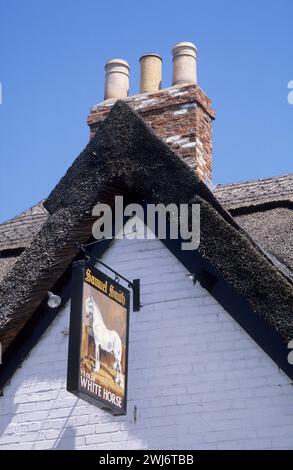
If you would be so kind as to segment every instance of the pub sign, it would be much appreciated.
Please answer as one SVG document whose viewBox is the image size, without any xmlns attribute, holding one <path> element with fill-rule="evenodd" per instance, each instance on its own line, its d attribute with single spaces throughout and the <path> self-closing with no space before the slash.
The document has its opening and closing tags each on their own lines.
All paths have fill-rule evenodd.
<svg viewBox="0 0 293 470">
<path fill-rule="evenodd" d="M 127 404 L 127 378 L 128 356 L 129 310 L 130 291 L 102 272 L 98 270 L 88 261 L 78 261 L 73 264 L 71 305 L 69 339 L 67 381 L 67 390 L 84 400 L 109 411 L 114 415 L 126 414 Z"/>
</svg>

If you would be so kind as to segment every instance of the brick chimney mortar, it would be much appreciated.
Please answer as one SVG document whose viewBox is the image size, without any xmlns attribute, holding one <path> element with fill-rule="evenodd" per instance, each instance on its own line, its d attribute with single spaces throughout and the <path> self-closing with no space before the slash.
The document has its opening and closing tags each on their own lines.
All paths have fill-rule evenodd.
<svg viewBox="0 0 293 470">
<path fill-rule="evenodd" d="M 175 86 L 152 93 L 148 93 L 132 96 L 124 99 L 132 108 L 138 112 L 148 125 L 152 127 L 156 134 L 160 137 L 174 150 L 176 154 L 182 157 L 191 168 L 204 180 L 210 183 L 212 176 L 211 170 L 212 166 L 212 121 L 215 117 L 215 113 L 211 106 L 211 102 L 200 88 L 194 84 Z M 88 119 L 88 123 L 91 133 L 91 137 L 94 135 L 100 122 L 104 120 L 106 116 L 115 102 L 108 100 L 92 108 Z"/>
</svg>

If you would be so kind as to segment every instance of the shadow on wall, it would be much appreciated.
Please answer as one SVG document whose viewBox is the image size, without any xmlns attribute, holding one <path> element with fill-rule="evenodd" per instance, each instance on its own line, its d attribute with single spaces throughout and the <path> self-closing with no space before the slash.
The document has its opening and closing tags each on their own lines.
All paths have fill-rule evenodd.
<svg viewBox="0 0 293 470">
<path fill-rule="evenodd" d="M 66 368 L 60 373 L 44 367 L 42 373 L 34 374 L 26 368 L 29 363 L 29 358 L 17 372 L 11 383 L 6 385 L 3 396 L 0 397 L 0 449 L 7 449 L 11 448 L 28 449 L 46 448 L 50 449 L 75 449 L 76 432 L 70 421 L 75 419 L 72 415 L 78 402 L 78 398 L 68 393 L 64 385 L 64 380 Z M 48 421 L 52 423 L 53 427 L 48 427 Z M 61 401 L 64 407 L 60 409 Z M 60 423 L 60 428 L 54 424 Z M 18 393 L 20 389 L 23 393 Z M 29 399 L 34 397 L 34 401 Z M 58 415 L 61 410 L 62 414 Z"/>
<path fill-rule="evenodd" d="M 71 450 L 75 449 L 75 445 L 76 431 L 73 427 L 69 426 L 65 428 L 65 429 L 61 436 L 56 442 L 55 446 L 52 447 L 53 450 Z"/>
<path fill-rule="evenodd" d="M 4 414 L 7 409 L 6 404 L 4 400 L 4 395 L 1 395 L 0 398 L 0 445 L 1 443 L 1 437 L 4 433 L 4 432 L 8 435 L 12 435 L 14 432 L 15 428 L 15 424 L 13 423 L 13 419 L 16 412 L 17 406 L 18 405 L 14 404 L 13 400 L 9 400 L 9 412 L 6 414 Z"/>
<path fill-rule="evenodd" d="M 179 448 L 181 444 L 177 444 L 176 435 L 180 423 L 176 422 L 174 416 L 167 416 L 166 404 L 176 408 L 176 398 L 172 392 L 172 387 L 179 393 L 184 392 L 179 384 L 164 387 L 164 361 L 161 365 L 160 373 L 155 376 L 151 374 L 152 370 L 141 369 L 141 363 L 152 364 L 158 357 L 158 349 L 161 343 L 161 339 L 156 330 L 152 331 L 152 342 L 148 341 L 148 331 L 141 334 L 141 341 L 145 341 L 149 345 L 141 351 L 141 344 L 131 343 L 129 353 L 132 361 L 129 373 L 129 396 L 127 416 L 113 417 L 106 412 L 87 404 L 66 392 L 65 386 L 67 359 L 67 341 L 61 333 L 63 326 L 60 316 L 52 325 L 42 340 L 15 374 L 10 384 L 4 390 L 4 396 L 0 398 L 0 447 L 26 449 L 36 449 L 69 450 L 86 446 L 98 449 L 124 449 L 147 448 L 154 449 L 161 448 L 168 449 Z M 53 363 L 50 355 L 46 353 L 54 347 L 58 349 L 58 353 L 61 358 Z M 138 406 L 138 422 L 134 423 L 134 405 Z M 197 346 L 193 344 L 194 351 L 190 351 L 191 356 L 195 355 Z M 181 448 L 192 445 L 184 441 Z M 80 434 L 80 426 L 88 427 Z M 154 315 L 154 325 L 156 312 L 145 312 Z"/>
</svg>

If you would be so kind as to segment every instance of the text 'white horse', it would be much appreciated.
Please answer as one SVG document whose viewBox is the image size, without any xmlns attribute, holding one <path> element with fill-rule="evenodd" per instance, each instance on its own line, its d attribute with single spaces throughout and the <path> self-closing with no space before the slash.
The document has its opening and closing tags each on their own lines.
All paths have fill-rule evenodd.
<svg viewBox="0 0 293 470">
<path fill-rule="evenodd" d="M 123 381 L 121 361 L 122 357 L 122 343 L 119 334 L 114 330 L 109 330 L 105 324 L 100 310 L 92 296 L 91 296 L 86 299 L 85 305 L 86 307 L 86 314 L 87 318 L 92 316 L 93 322 L 93 333 L 95 344 L 96 363 L 94 371 L 99 373 L 100 367 L 100 348 L 105 351 L 113 354 L 115 359 L 113 366 L 116 374 L 115 381 L 122 389 L 124 385 Z"/>
</svg>

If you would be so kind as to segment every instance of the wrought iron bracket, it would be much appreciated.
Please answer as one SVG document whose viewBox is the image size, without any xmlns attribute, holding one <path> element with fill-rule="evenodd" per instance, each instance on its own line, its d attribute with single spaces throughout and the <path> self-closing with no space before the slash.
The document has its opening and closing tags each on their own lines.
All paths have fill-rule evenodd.
<svg viewBox="0 0 293 470">
<path fill-rule="evenodd" d="M 133 296 L 133 311 L 135 312 L 140 311 L 141 306 L 140 301 L 140 279 L 135 279 L 131 281 L 106 264 L 91 253 L 87 251 L 84 244 L 77 244 L 79 249 L 83 252 L 88 260 L 94 259 L 95 261 L 103 266 L 114 274 L 116 283 L 121 279 L 127 283 L 129 288 L 131 288 L 133 293 L 132 298 Z M 91 245 L 93 244 L 95 243 L 91 243 Z"/>
</svg>

